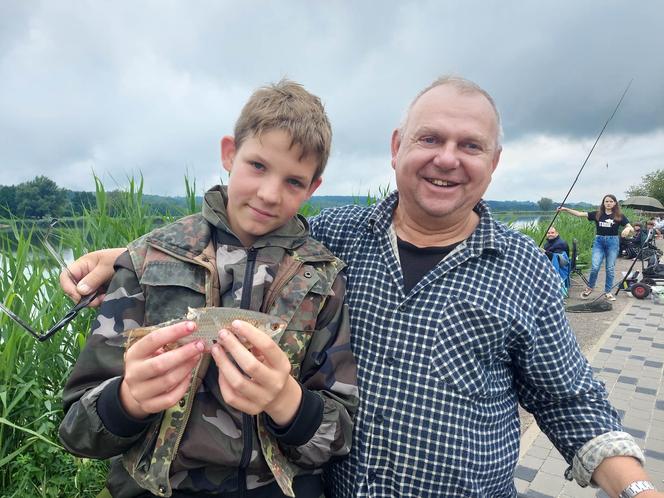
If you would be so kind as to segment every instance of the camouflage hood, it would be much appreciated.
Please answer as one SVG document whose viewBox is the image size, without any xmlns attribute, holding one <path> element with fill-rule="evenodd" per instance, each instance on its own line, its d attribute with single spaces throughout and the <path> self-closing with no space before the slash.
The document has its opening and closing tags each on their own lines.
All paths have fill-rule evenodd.
<svg viewBox="0 0 664 498">
<path fill-rule="evenodd" d="M 217 236 L 217 241 L 242 245 L 235 236 L 235 241 L 228 240 L 229 235 L 233 234 L 226 212 L 227 198 L 227 186 L 216 185 L 205 193 L 202 209 L 202 216 L 212 225 L 218 229 Z M 258 239 L 253 245 L 256 249 L 267 246 L 276 246 L 292 250 L 302 245 L 309 234 L 309 227 L 305 218 L 299 214 L 283 226 Z"/>
</svg>

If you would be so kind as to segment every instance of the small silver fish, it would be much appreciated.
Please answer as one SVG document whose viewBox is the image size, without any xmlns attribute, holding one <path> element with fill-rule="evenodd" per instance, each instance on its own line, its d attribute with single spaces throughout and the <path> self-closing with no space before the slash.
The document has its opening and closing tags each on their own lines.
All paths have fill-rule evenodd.
<svg viewBox="0 0 664 498">
<path fill-rule="evenodd" d="M 286 329 L 286 322 L 279 318 L 263 313 L 239 308 L 219 307 L 207 307 L 205 308 L 190 308 L 184 318 L 171 320 L 157 325 L 140 327 L 123 332 L 119 337 L 126 348 L 128 348 L 140 339 L 157 329 L 185 321 L 194 321 L 197 325 L 196 330 L 190 334 L 179 339 L 174 343 L 168 344 L 165 349 L 170 350 L 197 340 L 202 340 L 205 345 L 205 351 L 209 352 L 218 339 L 218 332 L 223 328 L 233 331 L 231 325 L 234 320 L 241 320 L 249 323 L 269 335 L 277 344 Z M 111 343 L 117 344 L 117 342 L 111 339 Z"/>
</svg>

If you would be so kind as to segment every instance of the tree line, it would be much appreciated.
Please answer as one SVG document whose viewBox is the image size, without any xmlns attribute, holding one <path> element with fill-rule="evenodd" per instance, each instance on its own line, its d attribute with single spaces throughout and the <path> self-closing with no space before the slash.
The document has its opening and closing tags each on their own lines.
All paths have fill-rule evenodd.
<svg viewBox="0 0 664 498">
<path fill-rule="evenodd" d="M 80 216 L 96 206 L 96 192 L 74 191 L 59 187 L 54 181 L 43 175 L 26 182 L 10 186 L 0 186 L 0 218 L 40 219 L 49 217 Z M 530 211 L 553 211 L 560 203 L 544 196 L 538 202 L 513 200 L 503 201 L 487 201 L 492 210 L 501 212 Z M 641 183 L 630 187 L 626 190 L 627 196 L 644 195 L 653 197 L 664 203 L 664 170 L 657 170 L 642 177 Z M 176 214 L 184 208 L 186 201 L 184 197 L 169 197 L 153 195 L 144 195 L 144 201 L 156 215 Z M 321 204 L 319 207 L 357 202 L 356 198 L 349 196 L 328 196 L 318 199 L 315 195 L 311 200 L 312 205 Z M 108 192 L 109 214 L 113 214 L 115 205 L 120 204 L 121 191 Z M 592 204 L 582 202 L 568 205 L 582 210 L 592 208 Z"/>
<path fill-rule="evenodd" d="M 32 180 L 15 185 L 7 186 L 0 185 L 0 218 L 39 219 L 47 218 L 76 217 L 81 216 L 95 207 L 97 202 L 97 192 L 73 191 L 59 187 L 54 181 L 43 175 L 36 177 Z M 183 210 L 187 201 L 183 198 L 146 195 L 142 199 L 155 215 L 170 215 L 177 214 Z M 106 192 L 109 215 L 113 216 L 121 204 L 123 192 L 119 191 Z"/>
</svg>

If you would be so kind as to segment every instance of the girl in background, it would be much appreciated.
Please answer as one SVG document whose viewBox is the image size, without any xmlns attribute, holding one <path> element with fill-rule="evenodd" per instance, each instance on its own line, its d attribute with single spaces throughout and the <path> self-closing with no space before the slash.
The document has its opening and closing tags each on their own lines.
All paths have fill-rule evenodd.
<svg viewBox="0 0 664 498">
<path fill-rule="evenodd" d="M 575 216 L 584 217 L 596 224 L 596 234 L 592 248 L 592 264 L 588 286 L 581 294 L 581 298 L 588 298 L 594 289 L 602 262 L 606 261 L 606 271 L 604 292 L 607 300 L 615 301 L 615 297 L 611 292 L 614 280 L 615 263 L 619 252 L 619 228 L 625 226 L 621 233 L 624 238 L 631 233 L 633 229 L 628 220 L 621 212 L 620 207 L 615 196 L 611 194 L 606 194 L 596 212 L 584 212 L 564 207 L 557 208 L 559 212 L 566 212 Z"/>
</svg>

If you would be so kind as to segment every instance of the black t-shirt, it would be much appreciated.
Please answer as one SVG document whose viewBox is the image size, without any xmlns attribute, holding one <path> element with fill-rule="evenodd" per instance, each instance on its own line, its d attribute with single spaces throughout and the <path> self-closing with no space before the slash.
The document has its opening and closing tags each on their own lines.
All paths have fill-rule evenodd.
<svg viewBox="0 0 664 498">
<path fill-rule="evenodd" d="M 596 229 L 597 235 L 606 236 L 619 236 L 619 227 L 629 224 L 628 220 L 623 214 L 621 220 L 619 221 L 614 220 L 611 216 L 602 213 L 599 220 L 596 219 L 597 212 L 588 212 L 587 217 L 589 221 L 594 221 L 596 225 Z"/>
<path fill-rule="evenodd" d="M 433 268 L 461 242 L 458 242 L 448 246 L 438 247 L 428 247 L 420 248 L 397 237 L 397 243 L 406 293 L 408 292 Z"/>
</svg>

